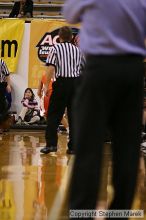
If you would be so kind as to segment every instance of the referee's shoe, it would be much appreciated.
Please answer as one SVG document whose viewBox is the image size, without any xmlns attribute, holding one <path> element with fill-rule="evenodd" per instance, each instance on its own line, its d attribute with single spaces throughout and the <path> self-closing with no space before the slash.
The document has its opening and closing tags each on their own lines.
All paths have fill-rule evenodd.
<svg viewBox="0 0 146 220">
<path fill-rule="evenodd" d="M 45 147 L 40 150 L 41 153 L 46 154 L 54 152 L 57 152 L 57 147 L 55 146 L 46 147 L 48 146 Z"/>
<path fill-rule="evenodd" d="M 52 146 L 48 147 L 47 146 L 43 148 L 39 151 L 43 154 L 47 154 L 55 152 L 57 152 L 57 147 L 56 146 Z M 68 149 L 67 148 L 66 153 L 71 155 L 76 153 L 73 151 L 75 150 L 69 149 Z"/>
</svg>

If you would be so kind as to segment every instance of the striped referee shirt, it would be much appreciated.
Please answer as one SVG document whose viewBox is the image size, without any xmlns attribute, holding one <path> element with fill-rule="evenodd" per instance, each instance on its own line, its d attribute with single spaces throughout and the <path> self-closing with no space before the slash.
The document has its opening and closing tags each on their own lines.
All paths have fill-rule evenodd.
<svg viewBox="0 0 146 220">
<path fill-rule="evenodd" d="M 10 74 L 6 64 L 1 58 L 0 60 L 0 83 L 1 83 L 6 81 L 6 77 L 10 75 L 8 74 Z"/>
<path fill-rule="evenodd" d="M 62 42 L 64 43 L 59 43 L 51 47 L 47 58 L 46 63 L 47 66 L 51 65 L 55 66 L 56 71 L 55 73 L 55 77 L 57 78 L 61 77 L 68 78 L 72 78 L 80 76 L 81 70 L 83 63 L 83 56 L 79 48 L 69 42 Z"/>
</svg>

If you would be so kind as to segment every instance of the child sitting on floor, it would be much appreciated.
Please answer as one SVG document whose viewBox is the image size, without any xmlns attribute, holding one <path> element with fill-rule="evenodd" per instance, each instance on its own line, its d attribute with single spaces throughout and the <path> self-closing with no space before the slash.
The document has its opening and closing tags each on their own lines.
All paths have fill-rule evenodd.
<svg viewBox="0 0 146 220">
<path fill-rule="evenodd" d="M 40 121 L 40 112 L 38 107 L 38 103 L 35 98 L 35 96 L 31 88 L 27 88 L 24 93 L 24 96 L 21 102 L 22 104 L 22 108 L 18 118 L 17 124 L 21 125 L 22 124 L 27 124 L 25 125 L 33 124 L 39 121 Z"/>
</svg>

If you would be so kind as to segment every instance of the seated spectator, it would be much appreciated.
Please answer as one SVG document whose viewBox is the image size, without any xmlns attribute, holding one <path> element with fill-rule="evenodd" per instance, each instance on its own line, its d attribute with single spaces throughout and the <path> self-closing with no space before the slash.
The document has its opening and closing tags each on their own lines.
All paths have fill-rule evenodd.
<svg viewBox="0 0 146 220">
<path fill-rule="evenodd" d="M 21 102 L 22 104 L 22 108 L 18 118 L 17 124 L 21 125 L 22 124 L 27 124 L 25 125 L 33 124 L 39 121 L 40 121 L 40 112 L 38 107 L 38 103 L 35 98 L 35 96 L 31 88 L 27 88 L 24 93 L 24 96 Z"/>
<path fill-rule="evenodd" d="M 15 17 L 22 18 L 29 18 L 33 17 L 33 1 L 31 0 L 21 0 L 19 1 L 14 3 L 14 5 L 11 12 L 9 16 L 11 18 Z"/>
</svg>

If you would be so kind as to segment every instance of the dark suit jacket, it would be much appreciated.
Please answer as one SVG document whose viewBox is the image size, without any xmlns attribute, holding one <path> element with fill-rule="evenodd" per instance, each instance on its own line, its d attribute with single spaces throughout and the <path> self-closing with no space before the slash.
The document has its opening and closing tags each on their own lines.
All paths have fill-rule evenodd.
<svg viewBox="0 0 146 220">
<path fill-rule="evenodd" d="M 33 1 L 31 0 L 27 0 L 24 7 L 24 16 L 28 13 L 32 14 L 31 15 L 32 18 L 33 16 Z M 15 17 L 17 17 L 19 13 L 20 7 L 20 0 L 19 2 L 15 2 L 11 12 L 9 16 L 10 18 Z"/>
</svg>

